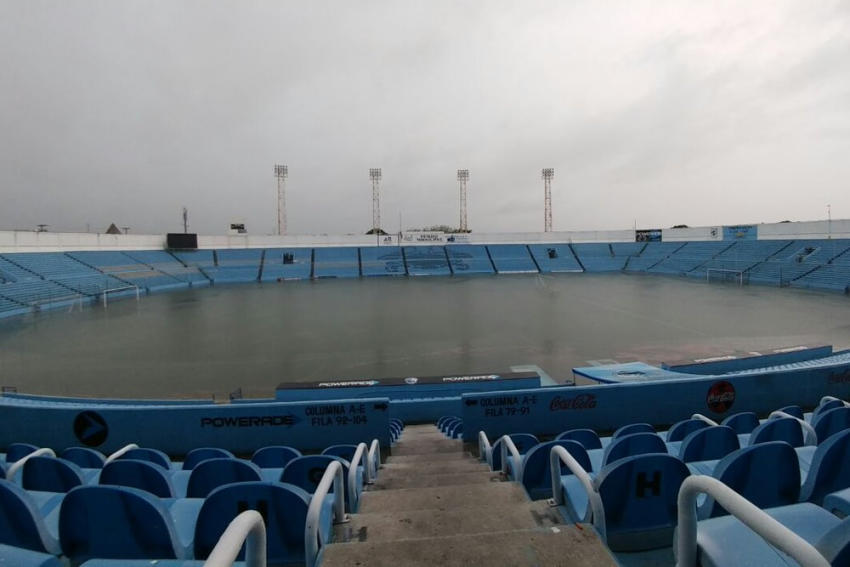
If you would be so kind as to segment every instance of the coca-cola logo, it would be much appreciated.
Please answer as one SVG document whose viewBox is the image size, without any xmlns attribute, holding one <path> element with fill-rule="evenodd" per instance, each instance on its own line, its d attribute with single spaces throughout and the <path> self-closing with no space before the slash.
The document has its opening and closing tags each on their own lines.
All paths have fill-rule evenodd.
<svg viewBox="0 0 850 567">
<path fill-rule="evenodd" d="M 707 392 L 706 403 L 709 409 L 716 413 L 723 413 L 729 410 L 735 401 L 735 389 L 733 385 L 726 381 L 721 381 L 713 383 Z"/>
<path fill-rule="evenodd" d="M 580 394 L 571 398 L 567 397 L 555 396 L 550 403 L 550 411 L 573 410 L 584 410 L 596 408 L 597 403 L 595 394 Z"/>
</svg>

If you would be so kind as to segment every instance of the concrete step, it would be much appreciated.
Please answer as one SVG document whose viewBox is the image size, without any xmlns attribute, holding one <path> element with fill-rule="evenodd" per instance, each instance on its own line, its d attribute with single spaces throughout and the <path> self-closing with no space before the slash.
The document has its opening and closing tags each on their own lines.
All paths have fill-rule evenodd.
<svg viewBox="0 0 850 567">
<path fill-rule="evenodd" d="M 360 506 L 360 513 L 382 512 L 387 513 L 405 511 L 434 509 L 441 510 L 471 508 L 477 508 L 480 514 L 493 513 L 493 509 L 507 509 L 518 504 L 528 503 L 528 499 L 523 488 L 519 484 L 511 482 L 493 483 L 484 484 L 411 488 L 391 490 L 371 490 L 363 494 Z"/>
<path fill-rule="evenodd" d="M 324 552 L 323 567 L 396 567 L 402 565 L 406 567 L 488 567 L 500 565 L 539 567 L 548 566 L 571 567 L 616 567 L 616 562 L 589 526 L 561 526 L 544 529 L 505 531 L 471 536 L 464 534 L 455 536 L 387 541 L 367 541 L 360 543 L 342 543 L 329 545 Z"/>
<path fill-rule="evenodd" d="M 360 513 L 351 515 L 351 522 L 335 526 L 334 542 L 342 543 L 347 542 L 383 542 L 399 540 L 444 537 L 464 534 L 471 535 L 483 533 L 553 527 L 561 524 L 562 520 L 556 508 L 550 507 L 546 501 L 524 503 L 496 513 L 483 513 L 477 508 L 458 510 L 413 510 L 391 513 Z"/>
<path fill-rule="evenodd" d="M 391 455 L 409 455 L 433 453 L 433 454 L 452 453 L 464 453 L 462 443 L 444 440 L 438 441 L 430 441 L 419 440 L 421 441 L 411 442 L 399 443 L 391 449 Z"/>
<path fill-rule="evenodd" d="M 401 463 L 405 462 L 414 463 L 423 463 L 441 461 L 457 461 L 468 460 L 477 461 L 477 459 L 468 453 L 461 451 L 459 448 L 449 452 L 426 453 L 404 454 L 398 454 L 394 452 L 386 459 L 387 462 L 396 463 Z"/>
<path fill-rule="evenodd" d="M 380 483 L 384 475 L 388 473 L 392 475 L 397 473 L 413 475 L 449 474 L 463 472 L 475 472 L 488 471 L 489 469 L 485 463 L 467 459 L 456 461 L 414 462 L 387 462 L 383 464 L 378 476 L 378 482 Z"/>
<path fill-rule="evenodd" d="M 370 486 L 369 491 L 393 490 L 397 489 L 476 484 L 485 484 L 491 482 L 501 482 L 500 473 L 476 468 L 473 472 L 460 472 L 441 474 L 415 474 L 408 470 L 382 470 L 380 474 L 380 481 Z"/>
</svg>

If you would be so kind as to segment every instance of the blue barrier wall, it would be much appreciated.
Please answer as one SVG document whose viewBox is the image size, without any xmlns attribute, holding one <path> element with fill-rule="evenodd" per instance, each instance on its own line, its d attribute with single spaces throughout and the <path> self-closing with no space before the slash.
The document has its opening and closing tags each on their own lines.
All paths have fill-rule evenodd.
<svg viewBox="0 0 850 567">
<path fill-rule="evenodd" d="M 362 276 L 366 277 L 375 276 L 404 276 L 406 272 L 403 258 L 399 247 L 386 246 L 384 247 L 360 247 L 361 270 Z"/>
<path fill-rule="evenodd" d="M 333 247 L 329 248 L 314 248 L 313 276 L 317 278 L 334 277 L 342 278 L 349 277 L 359 277 L 360 274 L 358 249 L 351 247 Z"/>
<path fill-rule="evenodd" d="M 270 282 L 281 280 L 308 279 L 312 276 L 312 248 L 278 248 L 265 250 L 261 281 Z"/>
<path fill-rule="evenodd" d="M 489 257 L 485 246 L 481 245 L 471 245 L 458 244 L 454 245 L 448 245 L 445 247 L 452 270 L 456 275 L 469 274 L 494 274 L 495 270 Z"/>
<path fill-rule="evenodd" d="M 577 272 L 583 272 L 582 268 L 578 263 L 568 244 L 535 244 L 527 246 L 542 273 Z"/>
<path fill-rule="evenodd" d="M 726 360 L 720 360 L 700 363 L 696 362 L 662 363 L 662 368 L 678 372 L 705 375 L 720 374 L 783 364 L 788 364 L 830 356 L 833 352 L 832 346 L 821 346 L 792 351 L 752 356 L 747 356 Z"/>
<path fill-rule="evenodd" d="M 829 367 L 807 368 L 792 371 L 651 382 L 574 387 L 552 387 L 517 391 L 462 395 L 462 415 L 464 422 L 464 442 L 476 442 L 479 430 L 484 430 L 490 439 L 507 433 L 524 432 L 540 435 L 554 435 L 571 428 L 590 428 L 605 431 L 630 423 L 648 421 L 658 426 L 668 425 L 698 412 L 718 421 L 727 415 L 741 411 L 752 411 L 763 414 L 790 404 L 812 407 L 826 394 L 846 399 L 850 394 L 850 364 L 846 362 Z"/>
<path fill-rule="evenodd" d="M 505 245 L 488 245 L 487 248 L 494 265 L 498 273 L 537 273 L 538 269 L 526 245 L 512 244 Z"/>
<path fill-rule="evenodd" d="M 101 405 L 95 402 L 86 404 L 28 400 L 0 397 L 0 447 L 6 448 L 12 442 L 26 442 L 58 450 L 72 446 L 90 446 L 106 453 L 112 452 L 129 443 L 158 448 L 173 456 L 180 456 L 194 448 L 208 446 L 222 447 L 239 454 L 249 454 L 261 447 L 272 445 L 289 445 L 305 451 L 318 451 L 331 444 L 365 442 L 377 437 L 383 446 L 389 446 L 389 400 L 385 398 L 346 399 L 292 403 L 220 404 L 169 406 L 118 404 Z"/>
<path fill-rule="evenodd" d="M 405 246 L 403 250 L 408 274 L 413 276 L 426 275 L 451 275 L 451 270 L 444 246 Z"/>
</svg>

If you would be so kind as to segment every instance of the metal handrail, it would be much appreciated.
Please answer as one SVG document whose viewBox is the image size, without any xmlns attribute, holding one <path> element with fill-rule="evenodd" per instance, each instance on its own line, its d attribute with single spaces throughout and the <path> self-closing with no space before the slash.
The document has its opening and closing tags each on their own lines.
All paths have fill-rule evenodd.
<svg viewBox="0 0 850 567">
<path fill-rule="evenodd" d="M 774 547 L 789 555 L 803 567 L 828 567 L 830 563 L 816 548 L 720 481 L 710 476 L 696 475 L 685 479 L 678 493 L 678 509 L 677 558 L 676 567 L 697 567 L 697 526 L 696 501 L 699 494 L 704 493 L 710 496 L 729 513 Z"/>
<path fill-rule="evenodd" d="M 804 442 L 807 445 L 818 445 L 818 439 L 816 431 L 808 422 L 780 410 L 777 410 L 770 413 L 768 419 L 772 419 L 778 417 L 795 419 L 799 423 L 805 435 Z"/>
<path fill-rule="evenodd" d="M 372 441 L 368 452 L 369 468 L 367 468 L 367 484 L 373 484 L 377 478 L 377 472 L 381 465 L 381 461 L 380 444 L 378 439 L 374 438 Z"/>
<path fill-rule="evenodd" d="M 13 479 L 18 470 L 20 470 L 30 458 L 34 457 L 48 455 L 46 456 L 56 457 L 55 452 L 49 448 L 40 448 L 26 455 L 12 464 L 7 471 L 5 478 L 10 481 Z"/>
<path fill-rule="evenodd" d="M 344 476 L 342 465 L 339 461 L 333 460 L 327 467 L 319 484 L 311 499 L 307 514 L 305 526 L 305 559 L 306 567 L 315 567 L 318 558 L 319 540 L 319 530 L 320 516 L 324 500 L 328 496 L 331 485 L 333 485 L 334 495 L 334 523 L 343 523 L 349 521 L 345 513 Z"/>
<path fill-rule="evenodd" d="M 235 562 L 244 542 L 245 546 L 245 567 L 266 567 L 267 559 L 266 528 L 262 517 L 256 510 L 246 510 L 231 521 L 203 565 L 203 567 L 231 567 Z"/>
<path fill-rule="evenodd" d="M 509 435 L 504 435 L 501 439 L 501 473 L 507 478 L 509 474 L 508 465 L 508 453 L 510 453 L 511 459 L 513 462 L 513 467 L 514 477 L 517 482 L 522 482 L 522 458 L 515 444 L 512 440 Z"/>
<path fill-rule="evenodd" d="M 478 435 L 478 442 L 479 460 L 485 460 L 492 469 L 492 447 L 486 434 L 482 429 Z"/>
<path fill-rule="evenodd" d="M 351 462 L 349 468 L 347 481 L 348 485 L 349 495 L 352 501 L 350 506 L 353 513 L 357 509 L 357 476 L 358 462 L 364 469 L 364 473 L 368 479 L 370 466 L 368 460 L 368 449 L 365 443 L 362 442 L 358 444 Z"/>
<path fill-rule="evenodd" d="M 690 418 L 694 420 L 699 420 L 704 422 L 711 426 L 715 426 L 719 425 L 719 423 L 703 415 L 698 413 L 694 413 Z"/>
<path fill-rule="evenodd" d="M 560 463 L 564 463 L 570 471 L 579 481 L 587 494 L 590 514 L 590 518 L 584 518 L 585 521 L 592 520 L 602 540 L 606 541 L 605 518 L 605 511 L 599 494 L 593 486 L 593 482 L 588 473 L 563 446 L 554 446 L 550 452 L 550 470 L 553 498 L 549 501 L 550 505 L 557 506 L 564 505 L 565 501 L 560 484 L 561 473 L 560 468 Z"/>
<path fill-rule="evenodd" d="M 104 464 L 112 463 L 111 462 L 118 459 L 131 450 L 139 448 L 138 444 L 131 443 L 126 445 L 120 449 L 114 452 L 107 457 Z"/>
</svg>

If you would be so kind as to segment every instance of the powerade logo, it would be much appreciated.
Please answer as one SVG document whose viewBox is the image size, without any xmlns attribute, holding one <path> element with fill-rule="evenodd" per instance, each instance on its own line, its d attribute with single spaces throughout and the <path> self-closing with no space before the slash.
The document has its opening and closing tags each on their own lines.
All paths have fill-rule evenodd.
<svg viewBox="0 0 850 567">
<path fill-rule="evenodd" d="M 736 395 L 734 386 L 730 383 L 726 381 L 720 381 L 714 383 L 709 389 L 707 394 L 706 401 L 708 408 L 715 413 L 723 413 L 729 410 L 734 403 Z"/>
<path fill-rule="evenodd" d="M 226 417 L 209 417 L 201 418 L 200 423 L 200 427 L 227 428 L 271 427 L 289 427 L 295 424 L 299 420 L 293 415 L 289 414 L 288 415 L 266 416 Z"/>
<path fill-rule="evenodd" d="M 378 385 L 380 382 L 377 380 L 361 380 L 359 381 L 349 381 L 327 382 L 321 382 L 317 384 L 317 387 L 322 388 L 334 388 L 357 387 L 369 387 Z"/>
</svg>

